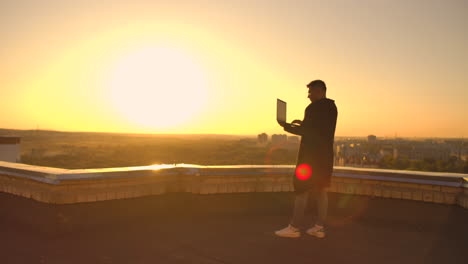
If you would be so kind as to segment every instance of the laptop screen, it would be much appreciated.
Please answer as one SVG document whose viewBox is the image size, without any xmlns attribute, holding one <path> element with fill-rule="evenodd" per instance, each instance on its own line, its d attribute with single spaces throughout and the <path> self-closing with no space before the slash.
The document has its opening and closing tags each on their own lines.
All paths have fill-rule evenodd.
<svg viewBox="0 0 468 264">
<path fill-rule="evenodd" d="M 286 122 L 286 102 L 283 101 L 279 99 L 277 99 L 277 121 L 280 122 Z"/>
</svg>

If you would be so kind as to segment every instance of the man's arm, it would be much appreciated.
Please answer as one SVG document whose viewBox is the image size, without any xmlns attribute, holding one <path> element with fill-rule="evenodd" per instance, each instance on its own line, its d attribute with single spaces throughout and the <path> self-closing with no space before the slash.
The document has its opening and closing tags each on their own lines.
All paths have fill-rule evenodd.
<svg viewBox="0 0 468 264">
<path fill-rule="evenodd" d="M 303 135 L 305 131 L 304 126 L 305 128 L 304 124 L 310 120 L 305 120 L 311 115 L 307 115 L 307 107 L 304 114 L 304 120 L 295 120 L 291 123 L 286 123 L 280 124 L 283 126 L 284 130 L 290 133 L 301 136 Z"/>
<path fill-rule="evenodd" d="M 293 125 L 289 123 L 284 123 L 283 127 L 285 131 L 286 131 L 293 134 L 302 136 L 302 130 L 301 128 L 302 126 Z"/>
<path fill-rule="evenodd" d="M 299 126 L 293 126 L 290 124 L 284 125 L 284 130 L 297 135 L 308 135 L 312 137 L 318 139 L 313 141 L 317 145 L 312 148 L 322 149 L 321 145 L 324 144 L 333 138 L 337 117 L 337 110 L 335 106 L 330 108 L 326 107 L 325 108 L 321 107 L 316 109 L 314 113 L 308 113 L 306 108 L 306 113 L 301 125 Z M 310 112 L 313 109 L 309 109 Z"/>
</svg>

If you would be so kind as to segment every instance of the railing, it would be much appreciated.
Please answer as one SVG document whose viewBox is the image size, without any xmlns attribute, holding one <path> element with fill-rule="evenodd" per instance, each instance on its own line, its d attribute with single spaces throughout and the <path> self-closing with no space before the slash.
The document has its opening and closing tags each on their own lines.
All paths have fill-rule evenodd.
<svg viewBox="0 0 468 264">
<path fill-rule="evenodd" d="M 189 192 L 195 194 L 208 194 L 262 192 L 293 192 L 292 179 L 295 166 L 291 165 L 246 165 L 224 166 L 205 166 L 186 164 L 166 165 L 155 165 L 135 167 L 88 169 L 76 169 L 72 170 L 37 166 L 0 161 L 0 191 L 34 199 L 42 202 L 63 204 L 127 198 L 161 194 L 171 192 Z M 468 174 L 408 171 L 343 167 L 335 166 L 330 191 L 353 195 L 363 195 L 389 198 L 415 200 L 445 204 L 457 204 L 468 209 Z"/>
</svg>

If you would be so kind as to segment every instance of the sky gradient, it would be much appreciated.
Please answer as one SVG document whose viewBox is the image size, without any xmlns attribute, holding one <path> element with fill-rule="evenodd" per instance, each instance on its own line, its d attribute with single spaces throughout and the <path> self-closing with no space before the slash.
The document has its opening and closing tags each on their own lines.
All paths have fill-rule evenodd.
<svg viewBox="0 0 468 264">
<path fill-rule="evenodd" d="M 468 133 L 468 119 L 466 103 L 468 98 L 468 0 L 443 0 L 277 1 L 141 1 L 66 1 L 50 0 L 34 1 L 0 1 L 0 87 L 3 101 L 0 110 L 0 128 L 47 129 L 70 131 L 91 131 L 149 133 L 203 133 L 232 134 L 285 133 L 275 120 L 276 97 L 288 101 L 288 121 L 303 118 L 305 108 L 308 104 L 306 84 L 314 79 L 323 79 L 328 85 L 327 97 L 334 99 L 338 109 L 336 136 L 364 136 L 368 135 L 410 137 L 466 137 Z"/>
</svg>

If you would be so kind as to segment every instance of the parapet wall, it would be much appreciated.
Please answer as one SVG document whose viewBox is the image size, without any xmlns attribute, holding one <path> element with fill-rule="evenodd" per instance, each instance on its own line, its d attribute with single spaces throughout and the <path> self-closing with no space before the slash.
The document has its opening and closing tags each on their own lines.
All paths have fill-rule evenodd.
<svg viewBox="0 0 468 264">
<path fill-rule="evenodd" d="M 288 165 L 250 165 L 228 166 L 203 166 L 183 164 L 175 165 L 157 165 L 137 167 L 71 170 L 36 166 L 0 161 L 0 191 L 33 199 L 41 202 L 57 204 L 65 204 L 129 198 L 162 194 L 170 192 L 186 192 L 203 195 L 208 194 L 257 192 L 293 192 L 292 177 L 294 171 L 294 166 Z M 399 199 L 404 199 L 452 205 L 457 204 L 468 209 L 468 174 L 422 172 L 356 168 L 348 167 L 335 167 L 330 188 L 331 192 Z"/>
</svg>

